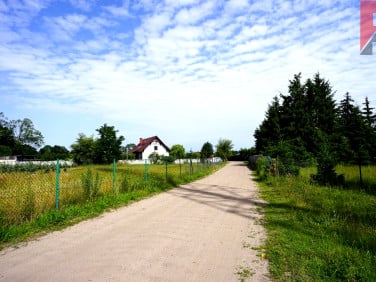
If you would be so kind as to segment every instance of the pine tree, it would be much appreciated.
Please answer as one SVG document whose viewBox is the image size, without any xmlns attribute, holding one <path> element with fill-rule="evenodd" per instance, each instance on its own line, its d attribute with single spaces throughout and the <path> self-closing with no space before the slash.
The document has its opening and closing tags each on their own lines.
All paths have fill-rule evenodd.
<svg viewBox="0 0 376 282">
<path fill-rule="evenodd" d="M 272 147 L 278 144 L 281 139 L 280 124 L 280 107 L 281 107 L 279 102 L 278 97 L 274 97 L 272 103 L 268 107 L 267 111 L 265 115 L 265 118 L 259 127 L 255 131 L 254 136 L 256 141 L 255 143 L 256 151 L 259 153 L 267 153 L 268 148 Z"/>
<path fill-rule="evenodd" d="M 294 79 L 290 81 L 289 90 L 289 96 L 280 95 L 283 100 L 281 111 L 281 119 L 282 135 L 284 140 L 290 143 L 293 148 L 293 156 L 296 161 L 301 161 L 310 158 L 307 149 L 307 141 L 309 133 L 307 109 L 307 103 L 305 93 L 306 88 L 304 84 L 301 83 L 301 74 L 294 75 Z"/>
<path fill-rule="evenodd" d="M 370 160 L 370 153 L 371 149 L 370 145 L 367 141 L 367 122 L 363 117 L 361 111 L 358 107 L 354 105 L 349 93 L 346 93 L 345 98 L 341 101 L 340 106 L 340 120 L 342 135 L 343 135 L 347 151 L 349 155 L 346 161 L 355 160 L 359 168 L 360 185 L 362 186 L 363 183 L 362 178 L 362 166 Z"/>
<path fill-rule="evenodd" d="M 337 178 L 335 172 L 335 166 L 338 160 L 337 146 L 336 145 L 339 138 L 337 132 L 337 111 L 332 88 L 329 81 L 322 79 L 318 73 L 317 73 L 312 80 L 307 80 L 306 84 L 308 96 L 312 103 L 310 114 L 310 126 L 312 130 L 312 134 L 313 152 L 317 158 L 318 168 L 317 178 L 321 184 L 337 184 Z"/>
<path fill-rule="evenodd" d="M 375 163 L 376 159 L 376 114 L 373 113 L 374 108 L 371 107 L 368 99 L 366 96 L 364 104 L 363 102 L 364 107 L 362 113 L 364 119 L 366 123 L 366 140 L 369 145 L 370 160 Z"/>
<path fill-rule="evenodd" d="M 374 108 L 371 107 L 367 96 L 365 99 L 365 102 L 363 103 L 364 107 L 362 113 L 366 121 L 368 126 L 371 128 L 376 129 L 376 114 L 373 113 Z"/>
</svg>

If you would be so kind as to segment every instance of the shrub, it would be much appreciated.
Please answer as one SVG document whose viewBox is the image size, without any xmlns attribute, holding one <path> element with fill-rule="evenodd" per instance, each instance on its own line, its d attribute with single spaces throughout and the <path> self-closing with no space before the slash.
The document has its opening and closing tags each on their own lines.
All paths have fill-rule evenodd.
<svg viewBox="0 0 376 282">
<path fill-rule="evenodd" d="M 256 162 L 256 171 L 260 178 L 262 179 L 266 179 L 268 176 L 270 171 L 271 163 L 271 158 L 262 156 L 263 157 L 259 157 Z"/>
</svg>

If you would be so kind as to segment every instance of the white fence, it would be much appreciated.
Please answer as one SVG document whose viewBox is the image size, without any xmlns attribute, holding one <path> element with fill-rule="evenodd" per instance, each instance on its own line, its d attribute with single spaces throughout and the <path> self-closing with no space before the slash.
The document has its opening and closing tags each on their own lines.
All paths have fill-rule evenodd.
<svg viewBox="0 0 376 282">
<path fill-rule="evenodd" d="M 56 163 L 56 161 L 18 161 L 14 159 L 6 159 L 4 160 L 0 159 L 0 165 L 26 165 L 31 164 L 35 165 L 48 166 L 55 165 Z M 59 162 L 61 166 L 73 166 L 74 164 L 75 163 L 71 160 L 65 161 L 67 160 L 60 160 Z"/>
<path fill-rule="evenodd" d="M 222 161 L 222 159 L 218 157 L 213 157 L 215 158 L 209 158 L 204 160 L 200 159 L 178 159 L 174 161 L 175 164 L 184 163 L 189 163 L 191 160 L 192 162 L 193 163 L 207 162 L 214 163 L 221 163 Z M 119 160 L 118 163 L 123 164 L 129 164 L 133 165 L 138 164 L 145 164 L 145 160 Z M 147 159 L 147 163 L 150 164 L 152 160 L 148 159 Z"/>
</svg>

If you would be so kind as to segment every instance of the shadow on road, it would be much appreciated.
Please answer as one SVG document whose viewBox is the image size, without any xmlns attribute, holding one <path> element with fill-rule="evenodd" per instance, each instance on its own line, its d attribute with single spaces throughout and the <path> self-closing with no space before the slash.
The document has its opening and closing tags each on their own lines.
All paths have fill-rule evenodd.
<svg viewBox="0 0 376 282">
<path fill-rule="evenodd" d="M 193 185 L 188 184 L 167 192 L 175 196 L 190 200 L 209 207 L 214 208 L 223 212 L 235 214 L 250 219 L 260 219 L 254 216 L 254 211 L 259 207 L 263 207 L 267 204 L 258 199 L 252 199 L 251 197 L 255 195 L 254 191 L 236 187 L 205 184 L 203 188 L 197 188 Z"/>
</svg>

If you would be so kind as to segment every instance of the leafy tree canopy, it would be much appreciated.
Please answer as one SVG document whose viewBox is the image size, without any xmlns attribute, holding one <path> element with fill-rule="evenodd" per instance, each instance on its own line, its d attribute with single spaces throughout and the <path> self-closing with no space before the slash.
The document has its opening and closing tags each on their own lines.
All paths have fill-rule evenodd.
<svg viewBox="0 0 376 282">
<path fill-rule="evenodd" d="M 201 158 L 209 158 L 213 156 L 214 152 L 213 145 L 209 142 L 207 142 L 203 144 L 201 151 Z"/>
<path fill-rule="evenodd" d="M 2 112 L 0 114 L 0 145 L 2 146 L 0 152 L 3 156 L 4 154 L 9 155 L 9 154 L 16 155 L 27 155 L 36 154 L 36 149 L 43 145 L 44 141 L 43 142 L 44 138 L 40 131 L 34 128 L 33 122 L 27 118 L 15 120 L 8 120 Z"/>
<path fill-rule="evenodd" d="M 93 136 L 88 137 L 81 133 L 75 143 L 71 145 L 72 151 L 71 153 L 74 161 L 78 164 L 105 163 L 111 163 L 115 159 L 117 160 L 121 158 L 123 154 L 121 144 L 126 139 L 122 136 L 117 137 L 117 130 L 115 130 L 114 126 L 109 126 L 105 124 L 96 130 L 99 136 L 96 140 Z"/>
<path fill-rule="evenodd" d="M 38 155 L 38 159 L 46 161 L 57 160 L 57 159 L 61 160 L 65 160 L 69 158 L 70 156 L 70 151 L 63 146 L 54 145 L 56 146 L 45 145 L 47 146 L 45 146 L 39 150 Z"/>
<path fill-rule="evenodd" d="M 96 141 L 93 136 L 87 137 L 84 133 L 80 133 L 75 143 L 71 145 L 71 152 L 73 159 L 74 162 L 78 164 L 90 164 L 94 163 L 95 157 L 95 143 Z"/>
<path fill-rule="evenodd" d="M 221 158 L 225 161 L 227 161 L 230 156 L 231 156 L 233 147 L 232 141 L 227 139 L 219 139 L 219 140 L 216 146 L 216 152 L 217 156 Z"/>
<path fill-rule="evenodd" d="M 117 130 L 115 130 L 114 126 L 109 126 L 106 124 L 97 129 L 99 136 L 96 142 L 96 163 L 111 163 L 115 159 L 120 159 L 122 154 L 121 145 L 125 138 L 122 136 L 117 137 Z"/>
<path fill-rule="evenodd" d="M 170 152 L 170 156 L 171 156 L 175 159 L 181 159 L 185 157 L 185 150 L 184 146 L 179 144 L 176 144 L 172 146 Z"/>
</svg>

